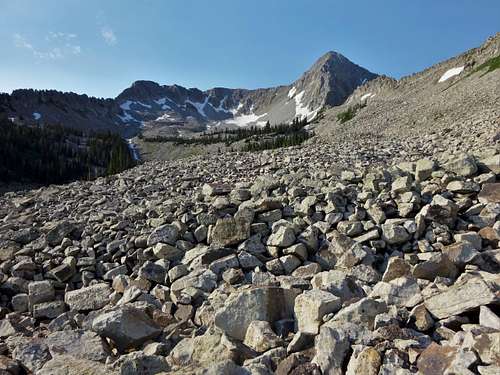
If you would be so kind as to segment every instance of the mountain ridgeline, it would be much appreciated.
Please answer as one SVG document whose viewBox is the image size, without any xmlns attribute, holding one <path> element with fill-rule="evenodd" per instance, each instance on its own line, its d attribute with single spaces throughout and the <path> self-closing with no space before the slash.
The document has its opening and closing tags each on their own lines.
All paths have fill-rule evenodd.
<svg viewBox="0 0 500 375">
<path fill-rule="evenodd" d="M 11 94 L 0 94 L 0 113 L 16 120 L 34 123 L 59 123 L 81 130 L 111 131 L 129 137 L 138 133 L 140 129 L 163 127 L 172 135 L 176 135 L 204 131 L 212 127 L 233 128 L 249 126 L 262 126 L 269 122 L 273 125 L 292 121 L 296 118 L 314 119 L 324 106 L 339 106 L 358 86 L 378 76 L 353 63 L 339 53 L 329 52 L 323 56 L 295 82 L 289 85 L 256 90 L 217 88 L 204 91 L 194 88 L 187 88 L 177 85 L 163 86 L 151 81 L 137 81 L 113 99 L 100 99 L 72 93 L 64 93 L 52 90 L 16 90 Z"/>
</svg>

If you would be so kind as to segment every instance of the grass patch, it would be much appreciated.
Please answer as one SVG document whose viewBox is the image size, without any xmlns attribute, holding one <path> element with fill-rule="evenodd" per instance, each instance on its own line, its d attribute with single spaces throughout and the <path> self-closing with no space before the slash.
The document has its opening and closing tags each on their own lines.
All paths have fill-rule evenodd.
<svg viewBox="0 0 500 375">
<path fill-rule="evenodd" d="M 490 59 L 473 70 L 469 75 L 469 76 L 477 72 L 487 69 L 481 76 L 483 76 L 495 70 L 500 68 L 500 55 L 497 56 Z"/>
<path fill-rule="evenodd" d="M 358 103 L 353 106 L 349 106 L 347 110 L 338 114 L 337 113 L 337 118 L 340 122 L 342 124 L 354 118 L 359 110 L 365 107 L 367 103 Z"/>
</svg>

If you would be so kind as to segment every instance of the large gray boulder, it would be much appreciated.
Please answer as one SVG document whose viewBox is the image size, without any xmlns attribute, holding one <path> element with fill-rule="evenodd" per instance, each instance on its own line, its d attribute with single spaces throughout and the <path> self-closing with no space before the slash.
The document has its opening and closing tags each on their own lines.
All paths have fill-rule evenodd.
<svg viewBox="0 0 500 375">
<path fill-rule="evenodd" d="M 72 310 L 82 311 L 87 310 L 97 310 L 105 306 L 109 301 L 109 297 L 112 292 L 112 290 L 108 284 L 104 283 L 102 283 L 67 292 L 65 295 L 65 302 L 70 308 Z"/>
<path fill-rule="evenodd" d="M 434 316 L 439 319 L 443 319 L 472 310 L 484 305 L 488 305 L 496 301 L 498 302 L 498 297 L 495 292 L 481 277 L 468 277 L 465 275 L 453 285 L 444 291 L 425 299 L 425 305 L 428 311 Z"/>
<path fill-rule="evenodd" d="M 149 236 L 147 240 L 147 246 L 153 246 L 159 243 L 165 243 L 171 245 L 175 245 L 176 242 L 179 236 L 179 231 L 176 226 L 171 224 L 167 224 L 159 227 L 154 230 Z"/>
<path fill-rule="evenodd" d="M 292 289 L 285 289 L 277 287 L 263 287 L 261 288 L 255 288 L 233 294 L 228 299 L 223 307 L 215 314 L 215 326 L 220 329 L 229 336 L 242 341 L 245 337 L 247 329 L 252 321 L 266 321 L 272 323 L 281 319 L 293 319 L 294 315 L 294 301 L 299 291 Z"/>
<path fill-rule="evenodd" d="M 104 362 L 111 353 L 110 349 L 106 342 L 94 332 L 90 331 L 76 330 L 62 330 L 50 334 L 44 341 L 48 347 L 52 357 L 63 355 L 70 355 L 75 358 L 82 359 L 86 359 L 91 361 Z"/>
<path fill-rule="evenodd" d="M 326 314 L 337 312 L 341 307 L 341 299 L 338 297 L 328 292 L 316 289 L 314 289 L 300 294 L 295 300 L 295 312 L 298 330 L 298 331 L 311 334 L 317 334 L 323 318 Z"/>
<path fill-rule="evenodd" d="M 315 345 L 316 353 L 312 361 L 320 367 L 324 375 L 343 375 L 342 365 L 350 349 L 350 344 L 348 336 L 341 330 L 337 330 L 326 326 L 322 326 L 319 336 L 316 336 Z"/>
<path fill-rule="evenodd" d="M 250 227 L 253 221 L 254 213 L 251 209 L 246 208 L 237 212 L 234 217 L 230 217 L 219 219 L 209 232 L 208 241 L 211 245 L 222 246 L 226 246 L 235 245 L 249 238 L 250 236 Z"/>
<path fill-rule="evenodd" d="M 102 313 L 95 318 L 92 323 L 92 330 L 102 336 L 111 339 L 116 346 L 118 350 L 122 352 L 130 348 L 136 348 L 148 340 L 156 337 L 163 331 L 144 311 L 131 306 L 125 305 Z"/>
</svg>

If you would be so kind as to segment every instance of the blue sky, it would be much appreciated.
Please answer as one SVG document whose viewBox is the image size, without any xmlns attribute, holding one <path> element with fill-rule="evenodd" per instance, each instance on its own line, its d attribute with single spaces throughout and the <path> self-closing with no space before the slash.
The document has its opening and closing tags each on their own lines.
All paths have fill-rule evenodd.
<svg viewBox="0 0 500 375">
<path fill-rule="evenodd" d="M 374 72 L 399 77 L 410 74 L 480 44 L 489 36 L 500 31 L 500 0 L 386 0 L 382 1 L 360 0 L 73 0 L 0 0 L 0 91 L 8 92 L 16 88 L 52 88 L 103 97 L 114 97 L 136 80 L 149 79 L 164 84 L 176 84 L 204 89 L 216 86 L 250 88 L 288 84 L 295 80 L 325 52 L 334 50 Z"/>
</svg>

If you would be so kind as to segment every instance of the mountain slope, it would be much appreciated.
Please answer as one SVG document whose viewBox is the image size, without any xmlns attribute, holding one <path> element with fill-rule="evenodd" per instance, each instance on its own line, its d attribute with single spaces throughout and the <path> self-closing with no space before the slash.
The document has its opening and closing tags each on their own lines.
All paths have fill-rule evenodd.
<svg viewBox="0 0 500 375">
<path fill-rule="evenodd" d="M 481 66 L 488 62 L 494 62 L 500 54 L 500 33 L 486 40 L 483 45 L 440 63 L 416 74 L 397 80 L 381 76 L 356 89 L 343 105 L 326 110 L 324 118 L 316 128 L 319 135 L 315 141 L 321 140 L 325 142 L 348 138 L 364 137 L 368 140 L 374 137 L 395 137 L 406 138 L 426 134 L 433 134 L 444 131 L 461 133 L 465 130 L 473 137 L 475 133 L 480 137 L 493 138 L 500 129 L 500 69 L 489 71 L 487 66 Z M 364 105 L 364 107 L 358 110 L 354 118 L 346 123 L 341 123 L 336 117 L 350 108 Z M 457 145 L 461 137 L 457 137 Z"/>
</svg>

